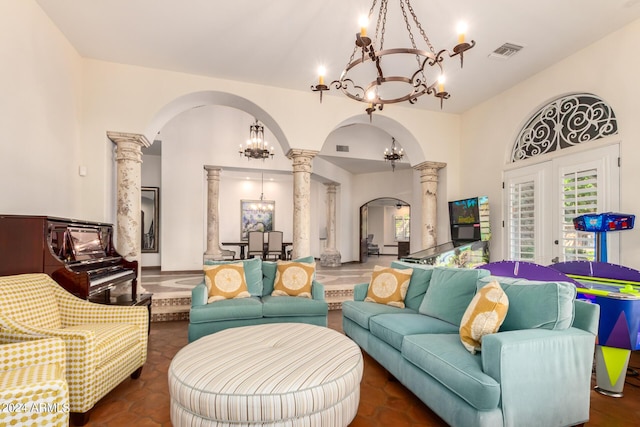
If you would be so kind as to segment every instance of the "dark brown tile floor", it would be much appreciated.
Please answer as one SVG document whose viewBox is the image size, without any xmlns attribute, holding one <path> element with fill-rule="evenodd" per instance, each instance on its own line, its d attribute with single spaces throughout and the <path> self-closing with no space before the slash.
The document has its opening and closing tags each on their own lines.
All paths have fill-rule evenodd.
<svg viewBox="0 0 640 427">
<path fill-rule="evenodd" d="M 93 409 L 88 426 L 103 427 L 144 426 L 171 426 L 169 410 L 169 398 L 167 380 L 167 373 L 170 362 L 177 351 L 187 344 L 187 321 L 153 323 L 151 327 L 148 358 L 139 380 L 126 380 L 101 400 Z M 357 415 L 351 427 L 415 427 L 446 426 L 444 422 L 401 384 L 389 378 L 385 370 L 365 353 L 364 376 L 361 385 L 361 398 Z M 619 427 L 640 425 L 640 379 L 629 377 L 624 390 L 625 396 L 620 399 L 609 398 L 591 391 L 591 419 L 587 426 Z M 329 317 L 329 327 L 342 332 L 341 311 L 331 311 Z M 640 366 L 640 352 L 633 352 L 629 366 Z"/>
</svg>

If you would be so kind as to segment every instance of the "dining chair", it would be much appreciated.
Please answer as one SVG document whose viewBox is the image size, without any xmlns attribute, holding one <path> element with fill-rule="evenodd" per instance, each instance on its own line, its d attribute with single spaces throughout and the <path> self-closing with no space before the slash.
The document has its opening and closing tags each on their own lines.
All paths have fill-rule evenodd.
<svg viewBox="0 0 640 427">
<path fill-rule="evenodd" d="M 267 250 L 265 254 L 265 258 L 269 258 L 270 256 L 274 256 L 274 259 L 281 259 L 282 255 L 283 231 L 269 231 L 267 234 L 267 239 L 268 241 L 267 246 Z"/>
<path fill-rule="evenodd" d="M 249 231 L 248 234 L 248 244 L 247 257 L 250 258 L 257 256 L 264 258 L 264 233 L 261 231 Z"/>
<path fill-rule="evenodd" d="M 223 257 L 231 257 L 231 260 L 235 260 L 236 252 L 233 250 L 226 249 L 221 247 L 220 250 Z"/>
</svg>

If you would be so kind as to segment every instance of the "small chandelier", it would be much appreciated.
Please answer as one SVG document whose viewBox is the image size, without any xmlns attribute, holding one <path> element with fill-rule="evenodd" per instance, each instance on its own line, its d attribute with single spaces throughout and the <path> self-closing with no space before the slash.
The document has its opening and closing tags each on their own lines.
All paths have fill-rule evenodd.
<svg viewBox="0 0 640 427">
<path fill-rule="evenodd" d="M 392 142 L 391 149 L 386 148 L 384 152 L 384 161 L 391 161 L 392 171 L 395 171 L 395 165 L 396 161 L 401 161 L 404 156 L 404 152 L 402 148 L 398 150 L 395 144 L 395 138 L 392 137 Z"/>
<path fill-rule="evenodd" d="M 274 210 L 274 205 L 271 203 L 266 203 L 264 200 L 264 175 L 265 174 L 261 173 L 261 192 L 260 199 L 259 203 L 255 203 L 251 204 L 251 209 L 263 213 L 269 212 Z"/>
<path fill-rule="evenodd" d="M 458 44 L 453 47 L 453 53 L 445 49 L 436 52 L 414 12 L 409 0 L 399 0 L 400 7 L 411 47 L 385 48 L 384 43 L 387 20 L 388 0 L 381 0 L 377 14 L 377 23 L 373 39 L 367 36 L 367 29 L 378 0 L 374 0 L 368 15 L 360 20 L 360 32 L 356 34 L 354 50 L 339 79 L 325 86 L 324 77 L 325 69 L 320 66 L 318 85 L 311 86 L 311 90 L 320 93 L 320 103 L 324 91 L 329 90 L 331 86 L 342 91 L 344 95 L 354 100 L 369 103 L 365 111 L 371 116 L 376 109 L 382 110 L 384 105 L 407 101 L 413 105 L 421 95 L 430 94 L 439 99 L 441 108 L 444 100 L 451 96 L 444 88 L 444 74 L 443 61 L 446 56 L 452 57 L 459 56 L 462 68 L 464 52 L 475 46 L 475 42 L 465 43 L 465 33 L 466 29 L 463 24 L 458 26 Z M 412 24 L 416 27 L 426 46 L 419 47 L 412 31 Z M 398 68 L 406 68 L 409 63 L 415 63 L 404 75 L 397 73 Z M 367 77 L 366 67 L 373 70 Z"/>
<path fill-rule="evenodd" d="M 249 161 L 251 158 L 258 159 L 265 159 L 274 156 L 274 149 L 273 145 L 269 150 L 267 143 L 264 140 L 264 127 L 256 119 L 255 123 L 250 126 L 250 136 L 245 148 L 241 143 L 239 151 L 240 155 L 244 155 Z"/>
</svg>

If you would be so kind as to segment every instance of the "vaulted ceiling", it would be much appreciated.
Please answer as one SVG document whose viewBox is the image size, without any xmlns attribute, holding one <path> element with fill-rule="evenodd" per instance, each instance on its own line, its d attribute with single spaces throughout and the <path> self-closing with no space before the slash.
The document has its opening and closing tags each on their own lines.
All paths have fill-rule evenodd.
<svg viewBox="0 0 640 427">
<path fill-rule="evenodd" d="M 372 2 L 361 0 L 326 0 L 315 2 L 296 0 L 232 0 L 35 0 L 83 57 L 235 80 L 305 91 L 317 81 L 316 70 L 321 63 L 327 67 L 327 80 L 336 79 L 352 54 L 359 16 L 368 12 Z M 640 17 L 640 0 L 490 0 L 413 0 L 413 7 L 425 31 L 436 49 L 451 49 L 456 42 L 455 26 L 461 20 L 468 23 L 468 38 L 475 40 L 477 46 L 466 54 L 463 70 L 456 58 L 446 60 L 447 89 L 451 94 L 442 111 L 450 113 L 461 113 L 596 41 L 611 32 Z M 491 59 L 491 53 L 506 42 L 523 46 L 523 50 L 506 60 Z M 439 101 L 426 95 L 412 107 L 440 111 Z M 388 25 L 385 47 L 392 47 L 404 25 Z M 602 58 L 594 58 L 593 68 L 602 67 L 607 55 L 604 51 Z M 391 0 L 388 14 L 398 14 L 397 2 Z"/>
</svg>

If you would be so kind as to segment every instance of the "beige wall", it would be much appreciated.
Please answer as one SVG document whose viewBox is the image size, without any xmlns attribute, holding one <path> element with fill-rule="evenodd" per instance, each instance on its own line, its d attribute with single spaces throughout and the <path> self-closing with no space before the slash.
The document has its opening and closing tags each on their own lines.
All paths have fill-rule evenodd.
<svg viewBox="0 0 640 427">
<path fill-rule="evenodd" d="M 0 213 L 11 214 L 46 214 L 59 216 L 84 215 L 83 178 L 78 175 L 78 167 L 84 163 L 89 153 L 84 150 L 79 134 L 82 117 L 81 105 L 82 97 L 82 59 L 40 8 L 33 1 L 5 0 L 0 3 L 0 56 L 2 63 L 0 70 L 0 128 L 2 134 L 0 144 Z"/>
<path fill-rule="evenodd" d="M 115 200 L 113 145 L 106 137 L 106 131 L 144 133 L 151 139 L 169 120 L 190 106 L 188 96 L 199 93 L 216 93 L 219 101 L 229 95 L 250 113 L 258 112 L 276 128 L 281 149 L 296 148 L 320 150 L 330 132 L 345 121 L 363 116 L 361 105 L 341 97 L 327 96 L 322 104 L 306 88 L 296 91 L 81 58 L 60 32 L 32 0 L 7 0 L 0 3 L 0 51 L 5 65 L 0 70 L 1 97 L 0 110 L 3 138 L 0 148 L 1 213 L 44 214 L 114 222 Z M 405 149 L 412 165 L 426 160 L 448 163 L 441 173 L 438 212 L 440 219 L 438 241 L 447 240 L 446 201 L 485 193 L 490 196 L 493 228 L 492 252 L 494 260 L 502 259 L 501 184 L 507 157 L 516 134 L 529 115 L 548 100 L 570 92 L 592 92 L 608 101 L 614 109 L 619 121 L 622 163 L 621 176 L 621 211 L 640 214 L 640 202 L 634 187 L 640 180 L 638 137 L 640 133 L 640 122 L 636 118 L 640 101 L 637 79 L 638 59 L 632 53 L 640 34 L 639 20 L 460 116 L 391 105 L 373 121 L 401 128 L 414 139 Z M 392 196 L 387 172 L 369 179 L 354 179 L 350 185 L 339 188 L 339 239 L 344 260 L 357 259 L 358 207 L 372 198 Z M 622 264 L 640 269 L 639 231 L 621 232 Z M 411 195 L 399 197 L 412 203 L 412 218 L 420 218 L 419 181 L 414 172 L 410 179 Z M 318 164 L 319 178 L 332 179 L 330 166 Z M 323 193 L 320 186 L 313 197 L 316 208 L 322 210 Z M 412 223 L 412 242 L 420 241 L 419 228 Z M 80 165 L 88 167 L 86 177 L 79 177 L 78 169 Z M 338 173 L 347 183 L 349 174 Z"/>
<path fill-rule="evenodd" d="M 462 196 L 485 194 L 489 196 L 492 216 L 492 231 L 491 252 L 492 260 L 500 260 L 504 258 L 502 219 L 502 178 L 515 138 L 526 121 L 539 107 L 560 96 L 575 92 L 586 92 L 596 94 L 611 105 L 618 119 L 619 135 L 596 142 L 589 143 L 592 147 L 620 141 L 622 165 L 621 170 L 621 182 L 620 211 L 640 215 L 640 200 L 636 186 L 640 179 L 640 121 L 637 116 L 640 109 L 640 85 L 637 80 L 640 61 L 633 53 L 640 36 L 640 21 L 636 21 L 555 65 L 493 98 L 462 115 L 462 147 L 460 159 L 461 186 L 464 190 Z M 620 232 L 621 248 L 620 264 L 640 269 L 640 230 Z"/>
</svg>

